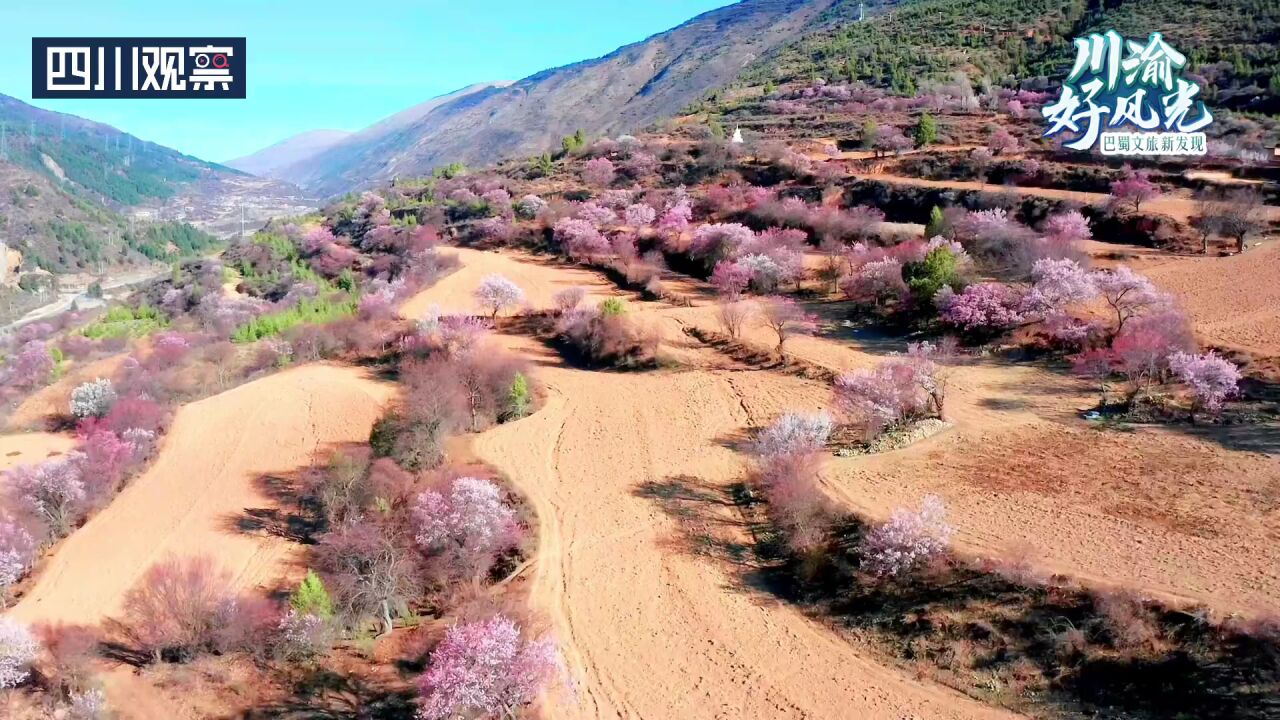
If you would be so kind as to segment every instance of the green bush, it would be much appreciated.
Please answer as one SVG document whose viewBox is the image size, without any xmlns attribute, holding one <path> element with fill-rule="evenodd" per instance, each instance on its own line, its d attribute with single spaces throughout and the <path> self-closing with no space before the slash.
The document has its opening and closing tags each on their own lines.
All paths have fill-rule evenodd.
<svg viewBox="0 0 1280 720">
<path fill-rule="evenodd" d="M 162 311 L 149 305 L 142 305 L 135 309 L 120 305 L 109 309 L 105 315 L 84 328 L 81 332 L 84 336 L 93 339 L 128 337 L 143 337 L 167 326 L 169 321 Z"/>
<path fill-rule="evenodd" d="M 613 317 L 620 316 L 626 313 L 626 307 L 624 301 L 619 298 L 611 298 L 604 299 L 599 305 L 599 309 L 602 317 Z"/>
<path fill-rule="evenodd" d="M 319 576 L 312 570 L 308 570 L 307 574 L 289 600 L 291 608 L 301 614 L 309 614 L 324 619 L 330 619 L 333 615 L 333 607 L 331 598 Z"/>
<path fill-rule="evenodd" d="M 303 324 L 323 324 L 354 315 L 358 305 L 358 296 L 351 294 L 336 300 L 319 298 L 302 300 L 295 307 L 257 317 L 235 329 L 230 337 L 233 343 L 248 343 L 277 335 L 293 327 Z"/>
<path fill-rule="evenodd" d="M 516 373 L 508 393 L 506 419 L 518 419 L 526 416 L 529 412 L 531 401 L 530 392 L 527 378 L 521 373 Z"/>
<path fill-rule="evenodd" d="M 902 276 L 913 296 L 923 302 L 929 302 L 943 286 L 949 286 L 959 290 L 961 283 L 957 270 L 955 255 L 945 248 L 936 248 L 927 254 L 923 261 L 907 263 L 903 266 Z"/>
</svg>

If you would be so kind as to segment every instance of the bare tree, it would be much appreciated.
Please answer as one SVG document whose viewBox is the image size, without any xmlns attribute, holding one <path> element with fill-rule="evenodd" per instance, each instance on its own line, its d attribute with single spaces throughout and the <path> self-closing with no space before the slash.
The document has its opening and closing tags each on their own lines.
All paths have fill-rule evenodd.
<svg viewBox="0 0 1280 720">
<path fill-rule="evenodd" d="M 1240 188 L 1229 193 L 1219 209 L 1219 228 L 1223 234 L 1236 240 L 1238 252 L 1244 252 L 1248 236 L 1262 229 L 1263 225 L 1262 209 L 1263 201 L 1261 193 L 1252 188 Z"/>
</svg>

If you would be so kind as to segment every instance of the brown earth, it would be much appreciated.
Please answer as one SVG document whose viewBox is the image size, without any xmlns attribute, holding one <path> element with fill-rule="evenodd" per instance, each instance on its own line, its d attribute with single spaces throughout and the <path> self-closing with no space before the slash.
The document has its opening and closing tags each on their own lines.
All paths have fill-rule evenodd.
<svg viewBox="0 0 1280 720">
<path fill-rule="evenodd" d="M 76 444 L 75 438 L 69 435 L 50 433 L 23 433 L 10 435 L 0 435 L 0 473 L 17 465 L 25 465 L 38 463 L 50 457 L 63 454 L 73 449 Z"/>
<path fill-rule="evenodd" d="M 394 386 L 374 381 L 358 369 L 318 364 L 294 368 L 185 406 L 177 414 L 153 466 L 127 486 L 109 505 L 64 541 L 45 562 L 33 586 L 8 614 L 25 622 L 68 622 L 95 624 L 119 614 L 124 595 L 154 563 L 172 556 L 213 555 L 239 589 L 272 589 L 300 570 L 292 566 L 301 546 L 266 533 L 241 531 L 237 524 L 247 509 L 272 507 L 258 480 L 266 476 L 291 473 L 309 464 L 315 454 L 339 443 L 364 441 L 392 394 Z"/>
<path fill-rule="evenodd" d="M 714 329 L 714 308 L 701 301 L 682 309 L 632 300 L 632 314 L 661 331 L 665 352 L 684 367 L 644 374 L 599 373 L 568 368 L 544 347 L 522 337 L 504 339 L 540 366 L 537 377 L 548 389 L 547 406 L 530 419 L 496 428 L 477 439 L 476 453 L 508 474 L 531 499 L 540 516 L 542 544 L 534 586 L 534 601 L 553 617 L 583 686 L 580 716 L 788 717 L 885 717 L 895 707 L 922 717 L 949 717 L 989 711 L 868 661 L 858 650 L 755 589 L 737 572 L 683 546 L 680 519 L 662 511 L 663 497 L 694 498 L 712 509 L 700 520 L 723 545 L 745 548 L 750 543 L 725 497 L 726 487 L 746 477 L 744 458 L 732 444 L 782 411 L 829 406 L 829 390 L 823 383 L 743 366 L 695 344 L 681 330 L 691 325 Z M 832 460 L 823 480 L 830 494 L 875 520 L 931 491 L 946 498 L 962 553 L 1031 559 L 1038 568 L 1176 599 L 1206 602 L 1221 610 L 1274 610 L 1280 582 L 1270 549 L 1280 534 L 1280 464 L 1257 449 L 1272 440 L 1222 430 L 1197 434 L 1153 428 L 1122 435 L 1099 432 L 1078 419 L 1078 409 L 1094 402 L 1090 387 L 1066 375 L 991 360 L 973 362 L 953 369 L 948 416 L 954 428 L 893 454 Z M 794 357 L 835 370 L 869 366 L 900 344 L 856 339 L 830 311 L 826 337 L 796 338 L 787 346 Z M 502 270 L 537 297 L 565 284 L 584 284 L 586 270 L 526 261 L 464 250 L 458 279 Z M 472 306 L 466 281 L 445 281 L 412 301 L 466 311 Z M 753 326 L 747 340 L 767 348 L 773 342 L 766 329 Z M 698 298 L 699 283 L 685 280 L 683 290 Z"/>
</svg>

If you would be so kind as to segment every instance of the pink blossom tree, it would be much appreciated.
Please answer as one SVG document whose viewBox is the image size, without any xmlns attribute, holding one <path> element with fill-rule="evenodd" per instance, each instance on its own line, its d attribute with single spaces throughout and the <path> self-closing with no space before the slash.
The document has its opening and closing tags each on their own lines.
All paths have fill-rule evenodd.
<svg viewBox="0 0 1280 720">
<path fill-rule="evenodd" d="M 886 301 L 901 299 L 907 293 L 907 287 L 902 275 L 902 263 L 893 257 L 865 263 L 854 272 L 842 278 L 839 284 L 840 290 L 851 300 L 873 304 L 880 308 Z"/>
<path fill-rule="evenodd" d="M 1003 155 L 1017 152 L 1019 148 L 1019 144 L 1016 138 L 1005 128 L 999 128 L 992 132 L 988 140 L 987 148 L 992 151 L 995 155 Z"/>
<path fill-rule="evenodd" d="M 1120 265 L 1114 269 L 1096 271 L 1091 275 L 1093 283 L 1115 315 L 1116 323 L 1113 332 L 1119 334 L 1130 319 L 1155 309 L 1168 306 L 1171 301 L 1168 296 L 1158 291 L 1149 279 L 1132 271 L 1128 266 Z"/>
<path fill-rule="evenodd" d="M 417 497 L 412 513 L 416 541 L 425 552 L 441 557 L 448 567 L 459 576 L 477 580 L 488 573 L 499 554 L 514 547 L 520 540 L 520 531 L 515 512 L 504 500 L 501 489 L 492 481 L 471 477 L 460 477 L 451 482 L 447 494 L 427 489 Z"/>
<path fill-rule="evenodd" d="M 1068 259 L 1042 259 L 1034 263 L 1031 274 L 1033 284 L 1022 300 L 1023 314 L 1044 316 L 1062 311 L 1070 305 L 1086 302 L 1097 296 L 1098 291 L 1091 276 L 1076 261 Z"/>
<path fill-rule="evenodd" d="M 1215 414 L 1221 411 L 1224 401 L 1238 394 L 1238 385 L 1241 375 L 1238 368 L 1228 360 L 1211 351 L 1209 353 L 1198 355 L 1182 352 L 1175 353 L 1169 360 L 1170 367 L 1176 376 L 1191 389 L 1198 407 Z"/>
<path fill-rule="evenodd" d="M 5 473 L 6 480 L 14 492 L 18 500 L 26 509 L 45 523 L 51 535 L 58 539 L 65 536 L 79 519 L 86 497 L 86 490 L 81 468 L 79 453 L 72 453 L 67 456 L 48 460 L 36 465 L 20 465 Z"/>
<path fill-rule="evenodd" d="M 504 616 L 496 615 L 489 618 L 452 627 L 431 654 L 427 670 L 418 682 L 421 696 L 418 718 L 422 720 L 451 720 L 464 717 L 515 717 L 520 708 L 534 701 L 541 692 L 563 678 L 566 672 L 558 649 L 551 639 L 524 639 L 517 623 Z"/>
<path fill-rule="evenodd" d="M 1023 304 L 1022 295 L 1015 289 L 1000 283 L 978 283 L 966 287 L 963 292 L 939 298 L 942 319 L 947 323 L 968 332 L 988 333 L 1001 331 L 1015 326 L 1024 320 L 1020 310 Z"/>
<path fill-rule="evenodd" d="M 634 228 L 646 227 L 652 224 L 655 220 L 657 216 L 657 212 L 651 205 L 640 203 L 628 205 L 624 212 L 624 217 L 626 224 Z"/>
<path fill-rule="evenodd" d="M 725 260 L 717 263 L 710 279 L 711 283 L 721 295 L 732 300 L 741 296 L 751 284 L 752 276 L 752 269 L 734 260 Z"/>
<path fill-rule="evenodd" d="M 43 340 L 31 340 L 23 345 L 15 355 L 8 360 L 3 378 L 5 382 L 17 387 L 32 388 L 44 385 L 48 382 L 54 368 L 54 361 L 47 345 Z"/>
<path fill-rule="evenodd" d="M 589 221 L 579 218 L 563 218 L 554 225 L 554 236 L 564 252 L 572 259 L 589 262 L 599 258 L 608 256 L 612 251 L 609 241 Z"/>
<path fill-rule="evenodd" d="M 1132 171 L 1131 169 L 1126 171 L 1123 178 L 1112 183 L 1110 193 L 1112 202 L 1116 204 L 1132 204 L 1134 212 L 1139 212 L 1142 203 L 1158 198 L 1161 194 L 1159 187 L 1150 180 L 1150 174 L 1147 170 Z"/>
<path fill-rule="evenodd" d="M 884 578 L 901 576 L 934 559 L 943 556 L 948 551 L 953 530 L 946 520 L 946 506 L 937 495 L 928 495 L 922 500 L 919 510 L 900 508 L 894 510 L 889 520 L 867 534 L 860 549 L 864 567 L 878 577 Z"/>
<path fill-rule="evenodd" d="M 743 225 L 735 223 L 701 225 L 695 232 L 689 251 L 692 257 L 702 260 L 707 268 L 714 268 L 717 263 L 734 258 L 742 244 L 754 239 L 755 235 L 750 229 Z"/>
<path fill-rule="evenodd" d="M 607 187 L 611 185 L 616 177 L 616 169 L 613 162 L 603 156 L 587 161 L 582 171 L 582 180 L 590 185 L 600 187 Z"/>
<path fill-rule="evenodd" d="M 807 335 L 815 333 L 818 329 L 817 318 L 792 299 L 780 296 L 769 296 L 761 301 L 762 318 L 766 326 L 774 332 L 778 339 L 776 350 L 779 354 L 783 353 L 786 340 L 794 335 L 801 334 Z"/>
<path fill-rule="evenodd" d="M 500 274 L 494 274 L 483 277 L 473 295 L 479 305 L 489 312 L 491 321 L 495 319 L 499 312 L 506 308 L 518 305 L 524 301 L 524 293 L 522 289 L 510 280 Z"/>
</svg>

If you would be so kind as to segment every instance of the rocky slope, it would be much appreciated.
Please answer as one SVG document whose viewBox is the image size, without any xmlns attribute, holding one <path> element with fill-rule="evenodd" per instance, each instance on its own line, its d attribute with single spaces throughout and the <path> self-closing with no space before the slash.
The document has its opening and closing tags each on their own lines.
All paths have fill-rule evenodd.
<svg viewBox="0 0 1280 720">
<path fill-rule="evenodd" d="M 580 128 L 592 134 L 617 134 L 637 129 L 676 113 L 711 90 L 724 86 L 770 49 L 796 38 L 832 5 L 834 0 L 747 0 L 704 14 L 674 29 L 622 48 L 600 58 L 541 72 L 509 85 L 492 85 L 456 94 L 415 118 L 375 132 L 376 126 L 282 172 L 282 177 L 313 193 L 328 196 L 384 182 L 394 177 L 420 175 L 434 167 L 454 162 L 479 165 L 506 158 L 538 154 L 558 146 L 560 139 Z"/>
</svg>

